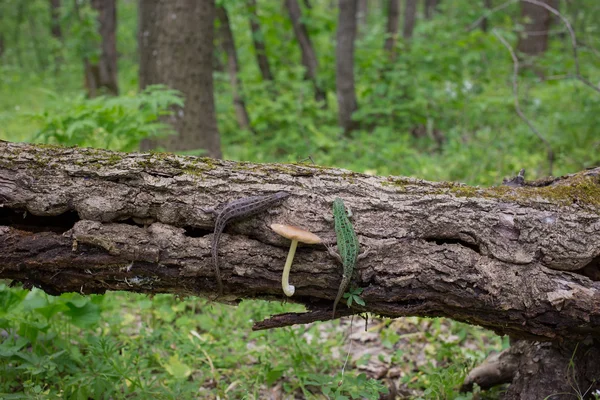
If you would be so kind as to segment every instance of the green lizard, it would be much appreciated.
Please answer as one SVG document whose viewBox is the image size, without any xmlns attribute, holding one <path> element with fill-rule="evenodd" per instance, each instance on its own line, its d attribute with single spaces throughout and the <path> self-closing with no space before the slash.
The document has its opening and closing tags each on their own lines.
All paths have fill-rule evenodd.
<svg viewBox="0 0 600 400">
<path fill-rule="evenodd" d="M 340 261 L 343 265 L 343 276 L 333 307 L 333 318 L 335 318 L 335 313 L 337 305 L 347 288 L 351 280 L 357 261 L 367 255 L 369 250 L 359 255 L 360 245 L 352 224 L 346 212 L 346 208 L 341 198 L 336 198 L 333 203 L 334 224 L 337 240 L 337 245 L 339 254 L 334 251 L 332 247 L 327 246 L 329 253 Z"/>
</svg>

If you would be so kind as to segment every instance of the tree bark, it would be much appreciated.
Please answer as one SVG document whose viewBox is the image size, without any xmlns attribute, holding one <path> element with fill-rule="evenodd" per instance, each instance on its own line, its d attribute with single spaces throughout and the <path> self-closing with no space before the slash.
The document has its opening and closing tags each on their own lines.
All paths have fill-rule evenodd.
<svg viewBox="0 0 600 400">
<path fill-rule="evenodd" d="M 541 54 L 547 50 L 548 44 L 548 31 L 550 27 L 551 20 L 551 16 L 549 11 L 543 7 L 523 1 L 521 3 L 521 11 L 522 23 L 524 27 L 524 31 L 519 37 L 519 41 L 517 47 L 518 51 L 526 55 L 533 56 Z M 551 5 L 552 0 L 540 0 L 546 4 Z"/>
<path fill-rule="evenodd" d="M 481 25 L 481 30 L 484 32 L 488 32 L 488 22 L 489 22 L 487 17 L 484 17 L 482 21 L 480 27 Z M 484 2 L 484 12 L 487 12 L 492 9 L 492 0 L 483 0 Z"/>
<path fill-rule="evenodd" d="M 62 30 L 60 23 L 60 16 L 61 0 L 49 0 L 50 10 L 50 20 L 51 34 L 56 40 L 58 42 L 62 44 L 63 40 Z M 54 48 L 54 69 L 56 74 L 60 69 L 60 67 L 64 62 L 60 49 L 58 46 Z"/>
<path fill-rule="evenodd" d="M 221 158 L 220 140 L 216 119 L 213 89 L 212 63 L 215 8 L 214 1 L 174 0 L 141 0 L 139 10 L 140 89 L 155 84 L 164 84 L 183 93 L 186 105 L 165 120 L 179 133 L 160 140 L 146 140 L 142 142 L 142 149 L 148 150 L 160 145 L 170 151 L 178 151 L 204 149 L 210 157 Z"/>
<path fill-rule="evenodd" d="M 273 81 L 273 76 L 271 72 L 270 66 L 265 47 L 265 39 L 260 26 L 258 17 L 256 0 L 248 0 L 248 10 L 253 43 L 258 64 L 263 81 Z"/>
<path fill-rule="evenodd" d="M 356 17 L 357 7 L 357 0 L 339 0 L 339 10 L 338 25 L 336 35 L 336 88 L 338 103 L 338 121 L 346 134 L 356 127 L 356 123 L 352 119 L 352 115 L 358 108 L 357 104 L 354 81 L 354 45 L 357 29 L 357 21 Z"/>
<path fill-rule="evenodd" d="M 240 128 L 244 130 L 252 131 L 251 125 L 245 102 L 241 94 L 242 90 L 242 84 L 239 75 L 239 66 L 233 34 L 230 25 L 227 10 L 222 6 L 218 6 L 216 10 L 217 17 L 220 22 L 221 43 L 227 55 L 228 65 L 228 74 L 229 74 L 233 100 L 237 120 Z"/>
<path fill-rule="evenodd" d="M 51 19 L 50 23 L 51 27 L 51 34 L 56 40 L 62 41 L 62 32 L 59 20 L 60 14 L 61 0 L 50 0 L 50 13 Z"/>
<path fill-rule="evenodd" d="M 286 4 L 295 35 L 300 46 L 302 63 L 306 68 L 307 77 L 312 81 L 315 92 L 315 99 L 319 102 L 323 102 L 323 107 L 327 108 L 326 96 L 318 80 L 318 61 L 306 27 L 302 21 L 301 10 L 297 1 L 298 0 L 286 0 Z"/>
<path fill-rule="evenodd" d="M 368 17 L 368 0 L 358 0 L 358 5 L 357 20 L 359 32 L 363 32 L 366 28 Z"/>
<path fill-rule="evenodd" d="M 399 0 L 388 0 L 388 12 L 387 21 L 386 38 L 384 46 L 384 49 L 389 52 L 393 56 L 395 52 L 394 50 L 398 32 L 399 20 Z"/>
<path fill-rule="evenodd" d="M 548 398 L 561 400 L 588 398 L 592 393 L 600 388 L 598 377 L 600 373 L 600 366 L 597 362 L 600 358 L 600 341 L 589 339 L 586 343 L 573 341 L 551 342 L 544 343 L 522 340 L 512 343 L 511 347 L 498 354 L 493 354 L 481 365 L 475 368 L 469 373 L 461 390 L 466 391 L 472 390 L 473 384 L 476 383 L 484 390 L 503 383 L 511 383 L 503 399 L 510 400 Z"/>
<path fill-rule="evenodd" d="M 210 250 L 214 218 L 206 209 L 241 197 L 284 190 L 292 194 L 283 203 L 259 215 L 228 225 L 219 245 L 220 263 L 226 291 L 219 301 L 232 303 L 243 298 L 282 299 L 280 277 L 290 244 L 267 228 L 272 222 L 288 223 L 309 229 L 330 243 L 335 241 L 330 208 L 333 198 L 340 196 L 353 211 L 353 223 L 363 248 L 370 247 L 370 255 L 359 262 L 355 272 L 366 305 L 340 309 L 338 316 L 369 312 L 389 317 L 412 316 L 444 316 L 531 341 L 518 342 L 490 368 L 471 382 L 513 381 L 507 398 L 542 398 L 551 394 L 598 389 L 600 332 L 600 167 L 561 177 L 528 182 L 520 176 L 497 187 L 481 188 L 448 182 L 433 182 L 401 177 L 377 177 L 317 166 L 243 163 L 165 154 L 128 154 L 98 150 L 0 142 L 0 279 L 14 279 L 28 288 L 36 286 L 51 294 L 75 291 L 85 294 L 116 290 L 215 297 L 216 287 Z M 342 271 L 322 245 L 298 248 L 290 280 L 296 287 L 296 294 L 288 300 L 306 305 L 310 312 L 283 314 L 256 324 L 257 329 L 331 319 L 331 309 Z"/>
<path fill-rule="evenodd" d="M 431 19 L 435 14 L 436 8 L 438 5 L 439 1 L 437 0 L 425 0 L 425 18 L 427 19 Z"/>
<path fill-rule="evenodd" d="M 557 16 L 551 13 L 550 14 L 550 27 L 555 24 L 560 26 L 562 23 L 561 19 Z M 560 12 L 560 0 L 548 0 L 548 5 L 554 9 Z"/>
<path fill-rule="evenodd" d="M 403 32 L 403 37 L 406 39 L 410 39 L 412 36 L 416 21 L 417 0 L 405 0 L 405 6 Z"/>
<path fill-rule="evenodd" d="M 559 343 L 539 343 L 527 341 L 520 341 L 514 346 L 519 356 L 516 371 L 511 384 L 505 395 L 504 400 L 513 400 L 543 398 L 562 400 L 591 398 L 592 393 L 600 390 L 600 383 L 598 379 L 600 375 L 600 341 L 588 340 L 586 344 L 573 341 Z"/>
<path fill-rule="evenodd" d="M 116 10 L 116 0 L 92 0 L 90 5 L 98 12 L 99 30 L 101 38 L 101 52 L 98 64 L 87 63 L 85 67 L 90 69 L 86 73 L 86 77 L 94 80 L 94 82 L 88 82 L 88 88 L 94 88 L 94 94 L 91 89 L 88 92 L 91 98 L 96 94 L 95 90 L 104 88 L 112 95 L 119 95 L 117 72 L 117 59 L 116 34 L 117 27 Z"/>
</svg>

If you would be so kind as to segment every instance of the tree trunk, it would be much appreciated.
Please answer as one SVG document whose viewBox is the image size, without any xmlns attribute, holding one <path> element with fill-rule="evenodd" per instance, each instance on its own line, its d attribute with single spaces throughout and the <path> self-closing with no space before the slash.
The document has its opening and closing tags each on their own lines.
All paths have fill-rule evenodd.
<svg viewBox="0 0 600 400">
<path fill-rule="evenodd" d="M 326 108 L 327 106 L 325 93 L 322 89 L 318 81 L 318 61 L 307 30 L 301 19 L 302 17 L 300 8 L 297 0 L 286 0 L 286 4 L 296 37 L 300 46 L 302 57 L 302 63 L 306 68 L 307 77 L 311 80 L 314 86 L 315 94 L 315 99 L 319 102 L 323 102 L 323 107 Z"/>
<path fill-rule="evenodd" d="M 550 24 L 548 25 L 553 26 L 551 25 L 555 24 L 559 26 L 562 24 L 561 19 L 557 16 L 551 13 L 550 14 Z M 548 0 L 548 5 L 554 9 L 560 12 L 560 1 L 558 0 Z"/>
<path fill-rule="evenodd" d="M 24 63 L 22 55 L 21 47 L 20 43 L 21 31 L 21 26 L 24 20 L 26 9 L 26 2 L 22 1 L 18 3 L 17 10 L 17 16 L 14 25 L 13 39 L 12 41 L 18 64 L 20 68 L 24 68 Z"/>
<path fill-rule="evenodd" d="M 216 10 L 217 17 L 220 22 L 221 43 L 227 55 L 228 65 L 228 70 L 232 92 L 234 106 L 239 127 L 244 130 L 252 131 L 250 120 L 245 103 L 241 95 L 242 89 L 242 84 L 239 78 L 239 66 L 234 39 L 226 9 L 222 6 L 218 6 Z"/>
<path fill-rule="evenodd" d="M 47 66 L 46 54 L 45 50 L 38 40 L 36 21 L 32 12 L 28 16 L 29 34 L 28 40 L 33 46 L 34 53 L 36 57 L 38 66 L 40 71 L 46 70 Z"/>
<path fill-rule="evenodd" d="M 117 72 L 117 59 L 116 36 L 117 25 L 116 12 L 116 0 L 91 0 L 92 7 L 98 12 L 99 30 L 101 38 L 101 52 L 98 64 L 87 63 L 86 78 L 95 80 L 92 82 L 88 82 L 88 88 L 94 88 L 87 91 L 91 98 L 95 96 L 95 90 L 104 88 L 112 95 L 119 95 Z"/>
<path fill-rule="evenodd" d="M 62 32 L 59 19 L 60 19 L 60 14 L 61 0 L 50 0 L 50 9 L 51 23 L 50 21 L 51 29 L 51 34 L 56 40 L 62 41 Z"/>
<path fill-rule="evenodd" d="M 357 17 L 358 29 L 361 33 L 365 31 L 367 25 L 368 9 L 368 0 L 358 0 L 358 12 Z"/>
<path fill-rule="evenodd" d="M 352 114 L 358 109 L 357 104 L 354 81 L 354 44 L 357 28 L 357 21 L 356 17 L 357 7 L 357 0 L 339 0 L 339 10 L 338 25 L 336 35 L 336 88 L 338 103 L 338 115 L 339 123 L 346 134 L 356 127 L 356 123 L 352 119 Z"/>
<path fill-rule="evenodd" d="M 386 38 L 384 47 L 391 55 L 393 59 L 395 52 L 395 48 L 398 31 L 399 21 L 399 0 L 388 0 L 388 10 L 387 23 Z"/>
<path fill-rule="evenodd" d="M 560 343 L 540 343 L 528 341 L 519 341 L 517 345 L 519 353 L 517 369 L 511 385 L 505 395 L 504 400 L 513 400 L 543 398 L 555 400 L 564 400 L 589 398 L 594 392 L 600 389 L 600 362 L 600 341 L 587 340 L 586 342 L 567 341 Z"/>
<path fill-rule="evenodd" d="M 548 31 L 550 27 L 551 20 L 551 16 L 549 11 L 543 7 L 527 2 L 521 0 L 521 11 L 522 23 L 524 26 L 524 30 L 519 37 L 519 41 L 517 47 L 518 51 L 526 55 L 533 56 L 541 54 L 546 51 L 548 44 Z M 552 0 L 540 0 L 549 6 Z"/>
<path fill-rule="evenodd" d="M 93 149 L 0 143 L 0 279 L 13 279 L 53 294 L 75 291 L 85 294 L 116 290 L 210 296 L 217 290 L 210 250 L 215 217 L 205 209 L 242 197 L 285 190 L 291 194 L 283 203 L 259 215 L 228 225 L 218 248 L 226 293 L 218 300 L 231 303 L 244 298 L 282 299 L 280 277 L 290 244 L 267 228 L 273 222 L 291 222 L 315 233 L 330 243 L 335 240 L 330 209 L 333 198 L 339 195 L 353 211 L 353 223 L 363 247 L 372 251 L 356 265 L 356 275 L 366 305 L 340 309 L 339 316 L 370 312 L 389 317 L 412 316 L 445 316 L 529 341 L 520 341 L 495 361 L 502 379 L 514 382 L 507 394 L 511 398 L 542 398 L 552 394 L 595 391 L 598 387 L 600 322 L 600 167 L 571 175 L 530 182 L 517 178 L 497 187 L 481 188 L 448 182 L 438 183 L 403 177 L 378 177 L 315 166 L 240 163 L 163 154 L 126 154 Z M 257 329 L 329 319 L 342 271 L 323 246 L 311 246 L 298 249 L 291 278 L 297 293 L 288 300 L 305 304 L 310 312 L 278 315 L 256 324 Z"/>
<path fill-rule="evenodd" d="M 406 39 L 410 39 L 412 36 L 416 21 L 417 0 L 405 0 L 404 24 L 403 27 L 403 37 Z"/>
<path fill-rule="evenodd" d="M 488 18 L 486 17 L 482 19 L 481 25 L 480 25 L 483 32 L 488 32 Z M 491 10 L 492 8 L 492 0 L 483 0 L 484 2 L 484 12 L 487 12 Z"/>
<path fill-rule="evenodd" d="M 62 31 L 60 23 L 60 14 L 61 0 L 50 0 L 50 20 L 51 34 L 57 42 L 62 43 L 63 39 Z M 60 47 L 55 47 L 54 54 L 54 69 L 56 73 L 60 70 L 60 66 L 62 65 L 64 61 L 60 51 Z"/>
<path fill-rule="evenodd" d="M 248 10 L 253 43 L 257 60 L 263 81 L 272 81 L 273 77 L 267 56 L 265 45 L 265 39 L 260 26 L 258 17 L 256 0 L 248 0 Z"/>
<path fill-rule="evenodd" d="M 144 140 L 141 147 L 146 150 L 161 146 L 170 151 L 179 151 L 204 149 L 210 157 L 221 157 L 220 141 L 215 112 L 213 88 L 212 64 L 215 8 L 214 1 L 174 0 L 140 0 L 139 15 L 140 88 L 155 84 L 164 84 L 183 93 L 185 100 L 185 107 L 179 110 L 165 120 L 179 133 L 160 140 Z"/>
<path fill-rule="evenodd" d="M 546 398 L 550 399 L 565 400 L 576 398 L 580 399 L 587 398 L 600 387 L 598 380 L 600 373 L 600 340 L 588 339 L 585 343 L 576 341 L 548 342 L 543 343 L 531 341 L 521 340 L 511 343 L 511 347 L 498 354 L 493 354 L 481 365 L 475 368 L 469 373 L 461 390 L 471 391 L 475 382 L 483 389 L 488 389 L 499 384 L 512 383 L 502 399 L 510 400 Z"/>
<path fill-rule="evenodd" d="M 425 0 L 425 17 L 426 19 L 430 19 L 434 16 L 436 9 L 437 6 L 439 2 L 438 0 Z"/>
</svg>

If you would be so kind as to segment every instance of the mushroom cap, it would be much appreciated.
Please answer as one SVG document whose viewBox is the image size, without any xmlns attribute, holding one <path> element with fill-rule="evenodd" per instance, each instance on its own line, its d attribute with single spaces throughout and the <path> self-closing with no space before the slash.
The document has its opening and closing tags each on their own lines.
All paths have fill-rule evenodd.
<svg viewBox="0 0 600 400">
<path fill-rule="evenodd" d="M 272 230 L 282 236 L 292 240 L 296 240 L 303 243 L 312 244 L 322 243 L 322 239 L 318 236 L 310 232 L 298 227 L 289 225 L 279 224 L 271 224 L 270 226 Z"/>
</svg>

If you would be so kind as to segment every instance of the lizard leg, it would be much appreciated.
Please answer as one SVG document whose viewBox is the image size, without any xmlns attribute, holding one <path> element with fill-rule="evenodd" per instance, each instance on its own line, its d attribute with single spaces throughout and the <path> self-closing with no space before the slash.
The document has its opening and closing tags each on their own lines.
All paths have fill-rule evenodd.
<svg viewBox="0 0 600 400">
<path fill-rule="evenodd" d="M 199 209 L 203 212 L 207 214 L 218 214 L 218 211 L 214 208 L 207 208 L 199 207 Z"/>
<path fill-rule="evenodd" d="M 367 249 L 362 253 L 358 255 L 357 260 L 363 259 L 364 258 L 369 254 L 370 254 L 371 249 L 369 248 L 371 247 L 367 247 Z"/>
<path fill-rule="evenodd" d="M 334 250 L 333 246 L 327 245 L 329 244 L 324 244 L 327 249 L 328 253 L 333 257 L 337 259 L 340 263 L 343 263 L 343 261 L 340 255 Z"/>
</svg>

